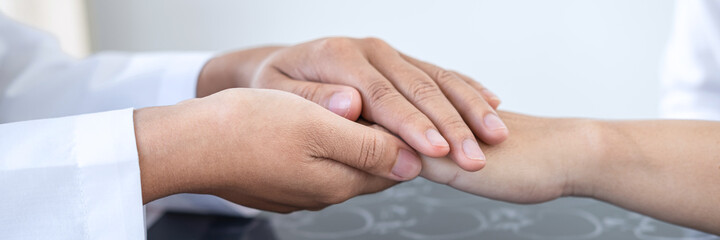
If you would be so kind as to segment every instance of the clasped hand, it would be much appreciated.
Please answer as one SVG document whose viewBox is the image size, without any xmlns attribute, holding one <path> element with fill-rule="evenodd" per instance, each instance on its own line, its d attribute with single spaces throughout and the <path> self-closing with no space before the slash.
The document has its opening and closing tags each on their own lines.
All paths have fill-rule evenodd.
<svg viewBox="0 0 720 240">
<path fill-rule="evenodd" d="M 477 171 L 485 165 L 485 157 L 476 139 L 492 144 L 499 143 L 507 137 L 507 129 L 495 111 L 500 99 L 478 83 L 465 76 L 406 56 L 379 39 L 326 38 L 289 47 L 272 47 L 233 52 L 214 58 L 207 63 L 198 79 L 198 98 L 172 106 L 141 109 L 136 111 L 135 117 L 144 203 L 175 193 L 202 193 L 216 195 L 245 206 L 278 212 L 287 212 L 303 209 L 320 209 L 331 204 L 342 202 L 356 195 L 380 191 L 397 183 L 417 177 L 421 169 L 419 154 L 435 157 L 449 156 L 462 170 Z M 359 117 L 375 126 L 366 126 L 355 122 Z M 269 88 L 287 91 L 254 90 L 246 88 Z"/>
</svg>

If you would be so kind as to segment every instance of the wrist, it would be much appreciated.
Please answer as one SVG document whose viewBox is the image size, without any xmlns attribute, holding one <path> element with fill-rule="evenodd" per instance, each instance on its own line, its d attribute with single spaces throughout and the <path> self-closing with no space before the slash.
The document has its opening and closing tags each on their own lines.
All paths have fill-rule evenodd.
<svg viewBox="0 0 720 240">
<path fill-rule="evenodd" d="M 172 168 L 174 166 L 166 160 L 173 158 L 166 156 L 174 151 L 167 149 L 167 144 L 163 139 L 163 128 L 170 127 L 160 112 L 166 107 L 152 107 L 150 108 L 136 109 L 133 114 L 134 120 L 135 134 L 140 168 L 142 196 L 144 204 L 174 194 L 182 192 L 176 185 L 172 178 L 178 176 Z"/>
<path fill-rule="evenodd" d="M 245 88 L 249 87 L 256 70 L 261 66 L 263 61 L 270 55 L 283 47 L 271 46 L 231 52 L 213 58 L 208 61 L 202 69 L 198 77 L 196 97 L 203 97 L 230 88 Z"/>
<path fill-rule="evenodd" d="M 567 164 L 567 181 L 563 196 L 587 197 L 594 198 L 597 194 L 599 186 L 603 181 L 603 176 L 607 176 L 606 168 L 612 165 L 607 162 L 610 151 L 609 146 L 611 141 L 608 135 L 612 132 L 609 126 L 609 122 L 597 120 L 579 119 L 575 119 L 570 135 L 574 137 L 573 141 L 577 141 L 578 147 L 574 149 L 565 149 L 570 152 Z"/>
</svg>

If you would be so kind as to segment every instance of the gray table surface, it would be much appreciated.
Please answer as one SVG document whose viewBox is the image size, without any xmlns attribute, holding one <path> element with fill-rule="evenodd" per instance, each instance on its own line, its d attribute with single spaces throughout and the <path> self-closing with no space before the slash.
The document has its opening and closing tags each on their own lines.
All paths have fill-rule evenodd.
<svg viewBox="0 0 720 240">
<path fill-rule="evenodd" d="M 720 239 L 720 237 L 706 234 L 669 224 L 601 202 L 589 199 L 573 198 L 565 198 L 537 205 L 519 205 L 490 200 L 461 192 L 446 186 L 437 184 L 420 178 L 398 185 L 380 193 L 354 198 L 342 204 L 332 206 L 317 212 L 304 211 L 286 215 L 276 214 L 267 215 L 278 238 L 282 240 L 297 239 L 492 239 L 629 239 L 660 240 L 683 239 L 689 240 L 702 239 Z"/>
</svg>

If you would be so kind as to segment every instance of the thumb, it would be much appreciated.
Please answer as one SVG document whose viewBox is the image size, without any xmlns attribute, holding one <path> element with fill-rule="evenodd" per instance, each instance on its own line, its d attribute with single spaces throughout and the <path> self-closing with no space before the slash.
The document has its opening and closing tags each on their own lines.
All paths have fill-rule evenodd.
<svg viewBox="0 0 720 240">
<path fill-rule="evenodd" d="M 318 104 L 342 117 L 346 118 L 353 121 L 357 120 L 361 113 L 362 107 L 361 97 L 359 92 L 355 88 L 347 86 L 314 82 L 291 79 L 283 75 L 270 78 L 274 80 L 265 81 L 261 87 L 274 89 L 291 92 Z"/>
<path fill-rule="evenodd" d="M 413 179 L 420 173 L 422 166 L 421 160 L 414 150 L 407 145 L 401 140 L 394 136 L 381 130 L 375 129 L 361 124 L 337 117 L 327 118 L 329 123 L 320 130 L 322 139 L 326 139 L 319 148 L 324 150 L 325 156 L 322 157 L 334 160 L 374 175 L 397 181 L 404 181 Z"/>
</svg>

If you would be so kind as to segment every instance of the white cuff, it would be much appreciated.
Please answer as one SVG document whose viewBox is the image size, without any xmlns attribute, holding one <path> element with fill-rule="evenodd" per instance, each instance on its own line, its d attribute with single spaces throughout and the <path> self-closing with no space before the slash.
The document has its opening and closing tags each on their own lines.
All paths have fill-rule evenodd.
<svg viewBox="0 0 720 240">
<path fill-rule="evenodd" d="M 54 238 L 77 239 L 141 239 L 145 237 L 139 166 L 134 130 L 132 109 L 59 118 L 20 122 L 0 125 L 0 189 L 3 193 L 3 199 L 0 203 L 0 235 L 9 239 L 43 239 Z"/>
</svg>

